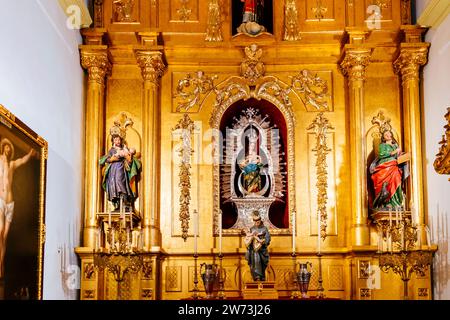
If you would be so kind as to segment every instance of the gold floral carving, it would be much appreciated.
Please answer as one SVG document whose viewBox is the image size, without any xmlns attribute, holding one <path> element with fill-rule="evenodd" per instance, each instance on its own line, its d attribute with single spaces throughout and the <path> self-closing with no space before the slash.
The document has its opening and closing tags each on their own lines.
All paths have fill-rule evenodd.
<svg viewBox="0 0 450 320">
<path fill-rule="evenodd" d="M 152 261 L 144 261 L 142 269 L 142 274 L 144 279 L 152 279 L 153 270 L 153 266 Z"/>
<path fill-rule="evenodd" d="M 410 1 L 412 0 L 401 0 L 401 8 L 402 24 L 405 25 L 410 25 L 411 23 L 411 5 Z"/>
<path fill-rule="evenodd" d="M 327 193 L 328 183 L 327 160 L 327 156 L 331 151 L 327 144 L 327 136 L 328 130 L 333 130 L 334 128 L 324 116 L 323 113 L 319 113 L 311 125 L 306 130 L 314 130 L 316 137 L 316 146 L 311 150 L 316 152 L 317 159 L 316 160 L 316 167 L 317 181 L 316 185 L 317 189 L 317 214 L 320 214 L 321 222 L 321 237 L 324 241 L 327 235 L 326 229 L 328 216 L 327 213 L 327 201 L 328 197 Z"/>
<path fill-rule="evenodd" d="M 370 270 L 371 266 L 370 261 L 366 260 L 359 260 L 358 273 L 358 278 L 361 279 L 368 279 L 370 276 Z"/>
<path fill-rule="evenodd" d="M 428 288 L 418 288 L 418 297 L 423 298 L 425 298 L 429 296 L 428 292 Z"/>
<path fill-rule="evenodd" d="M 434 167 L 437 173 L 442 174 L 450 174 L 450 107 L 448 107 L 447 112 L 445 116 L 447 123 L 444 127 L 445 129 L 445 133 L 442 138 L 442 140 L 438 143 L 441 145 L 438 153 L 434 162 Z"/>
<path fill-rule="evenodd" d="M 371 55 L 371 49 L 352 49 L 347 51 L 344 59 L 341 64 L 341 68 L 342 72 L 345 76 L 348 76 L 350 81 L 364 81 L 366 78 L 366 69 L 369 64 Z"/>
<path fill-rule="evenodd" d="M 159 81 L 164 73 L 166 67 L 163 61 L 162 57 L 162 53 L 158 51 L 154 51 L 138 50 L 136 53 L 136 57 L 139 67 L 141 68 L 142 76 L 145 81 L 149 81 L 155 84 L 155 85 L 159 85 Z"/>
<path fill-rule="evenodd" d="M 218 77 L 215 75 L 211 77 L 205 75 L 203 71 L 199 71 L 193 76 L 189 74 L 183 79 L 179 81 L 177 86 L 176 91 L 175 97 L 179 99 L 177 110 L 177 112 L 183 111 L 188 111 L 194 106 L 202 103 L 207 94 L 216 89 L 215 88 L 214 81 Z"/>
<path fill-rule="evenodd" d="M 399 56 L 394 63 L 394 70 L 397 74 L 401 75 L 404 83 L 410 80 L 418 81 L 419 77 L 419 73 L 420 67 L 427 63 L 428 45 L 402 49 Z"/>
<path fill-rule="evenodd" d="M 133 22 L 135 21 L 132 16 L 133 16 L 133 13 L 135 5 L 135 0 L 115 0 L 113 1 L 114 7 L 114 13 L 115 21 L 118 22 Z"/>
<path fill-rule="evenodd" d="M 322 0 L 316 0 L 316 7 L 311 8 L 312 12 L 313 11 L 315 18 L 319 20 L 319 21 L 325 17 L 323 16 L 327 13 L 328 9 L 328 8 L 323 5 Z"/>
<path fill-rule="evenodd" d="M 223 40 L 221 26 L 221 8 L 218 0 L 210 0 L 208 7 L 208 15 L 206 35 L 205 41 L 216 42 L 224 41 Z"/>
<path fill-rule="evenodd" d="M 111 69 L 111 65 L 108 58 L 106 51 L 89 51 L 81 50 L 81 61 L 82 67 L 88 71 L 89 81 L 98 83 L 103 86 L 105 82 L 105 76 L 109 73 Z"/>
<path fill-rule="evenodd" d="M 142 289 L 142 294 L 141 296 L 143 299 L 150 300 L 153 298 L 153 289 L 149 288 L 151 289 Z"/>
<path fill-rule="evenodd" d="M 328 111 L 328 107 L 327 98 L 329 97 L 328 92 L 328 85 L 326 81 L 320 78 L 317 74 L 313 74 L 311 71 L 304 69 L 296 75 L 291 77 L 291 87 L 294 92 L 300 93 L 303 97 L 299 97 L 305 106 L 309 104 L 318 110 Z"/>
<path fill-rule="evenodd" d="M 371 4 L 378 6 L 381 10 L 386 9 L 391 5 L 391 0 L 376 0 Z"/>
<path fill-rule="evenodd" d="M 360 288 L 360 299 L 363 300 L 370 300 L 371 298 L 371 289 L 367 288 Z"/>
<path fill-rule="evenodd" d="M 190 179 L 191 175 L 190 171 L 191 167 L 191 157 L 193 153 L 193 149 L 191 143 L 191 136 L 193 133 L 195 128 L 195 124 L 190 118 L 188 114 L 184 114 L 183 117 L 174 128 L 173 131 L 177 130 L 181 130 L 181 137 L 182 147 L 178 151 L 181 159 L 179 176 L 180 180 L 179 184 L 180 190 L 180 207 L 179 218 L 181 222 L 182 238 L 187 241 L 188 236 L 190 213 L 190 207 L 191 193 L 190 195 L 191 184 Z"/>
<path fill-rule="evenodd" d="M 180 7 L 182 8 L 177 9 L 177 12 L 180 18 L 183 22 L 185 22 L 189 19 L 192 12 L 192 9 L 191 9 L 187 7 L 187 2 L 188 4 L 189 0 L 179 0 L 182 6 Z"/>
<path fill-rule="evenodd" d="M 247 57 L 241 64 L 241 76 L 230 78 L 222 84 L 220 89 L 215 85 L 214 81 L 218 78 L 217 75 L 208 76 L 202 71 L 198 71 L 195 75 L 187 74 L 185 78 L 179 81 L 176 90 L 175 98 L 178 98 L 177 107 L 177 112 L 188 111 L 193 107 L 197 105 L 202 105 L 206 97 L 213 91 L 216 95 L 216 105 L 220 105 L 232 96 L 241 99 L 250 94 L 250 86 L 257 88 L 253 90 L 257 95 L 266 94 L 272 99 L 276 99 L 280 103 L 291 106 L 292 104 L 289 96 L 292 91 L 306 106 L 309 105 L 320 111 L 328 111 L 328 106 L 327 99 L 329 98 L 327 81 L 323 80 L 317 75 L 306 69 L 301 71 L 296 76 L 290 76 L 291 84 L 287 85 L 275 77 L 269 76 L 264 77 L 265 71 L 264 65 L 260 60 L 263 52 L 255 43 L 250 46 L 245 48 L 245 53 Z"/>
<path fill-rule="evenodd" d="M 94 278 L 95 272 L 95 268 L 93 263 L 89 262 L 84 264 L 84 279 L 87 280 L 92 280 Z"/>
<path fill-rule="evenodd" d="M 296 5 L 296 0 L 286 0 L 285 9 L 285 31 L 284 35 L 283 40 L 288 41 L 295 41 L 301 39 L 300 34 L 298 28 L 298 13 Z"/>
<path fill-rule="evenodd" d="M 244 51 L 247 58 L 241 63 L 240 72 L 242 77 L 248 80 L 251 85 L 255 84 L 258 79 L 264 76 L 265 72 L 265 68 L 264 63 L 260 60 L 263 53 L 262 49 L 258 48 L 258 44 L 252 44 L 246 47 Z"/>
<path fill-rule="evenodd" d="M 95 0 L 94 3 L 94 27 L 97 28 L 102 28 L 103 26 L 103 0 Z"/>
<path fill-rule="evenodd" d="M 83 293 L 83 298 L 87 300 L 90 300 L 95 298 L 95 290 L 84 290 Z"/>
</svg>

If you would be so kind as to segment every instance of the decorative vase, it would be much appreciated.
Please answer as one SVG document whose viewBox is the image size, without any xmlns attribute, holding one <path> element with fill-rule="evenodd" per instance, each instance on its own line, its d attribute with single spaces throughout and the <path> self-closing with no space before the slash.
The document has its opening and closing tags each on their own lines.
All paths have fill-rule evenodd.
<svg viewBox="0 0 450 320">
<path fill-rule="evenodd" d="M 217 287 L 217 283 L 219 279 L 219 273 L 218 275 L 219 270 L 217 265 L 215 264 L 210 264 L 202 263 L 200 266 L 200 271 L 201 277 L 203 281 L 204 286 L 206 295 L 206 299 L 210 299 L 214 297 L 213 293 Z"/>
<path fill-rule="evenodd" d="M 307 298 L 307 293 L 309 285 L 312 272 L 312 263 L 308 262 L 304 263 L 296 263 L 299 267 L 299 271 L 297 272 L 296 273 L 298 286 L 301 293 L 302 298 Z"/>
</svg>

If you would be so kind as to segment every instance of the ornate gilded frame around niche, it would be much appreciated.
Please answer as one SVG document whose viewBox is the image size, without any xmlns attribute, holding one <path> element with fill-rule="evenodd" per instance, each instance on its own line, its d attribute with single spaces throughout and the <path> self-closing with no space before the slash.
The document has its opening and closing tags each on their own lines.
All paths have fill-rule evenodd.
<svg viewBox="0 0 450 320">
<path fill-rule="evenodd" d="M 289 202 L 289 228 L 277 229 L 270 230 L 273 235 L 291 234 L 293 218 L 292 214 L 296 212 L 295 207 L 295 141 L 295 118 L 291 103 L 287 95 L 287 88 L 289 87 L 277 78 L 272 76 L 265 76 L 251 83 L 255 86 L 250 86 L 247 80 L 241 77 L 231 77 L 222 83 L 219 88 L 209 123 L 214 132 L 220 132 L 220 125 L 223 115 L 230 106 L 241 100 L 245 101 L 251 98 L 268 101 L 278 108 L 283 115 L 285 119 L 287 127 L 287 162 Z M 213 190 L 214 234 L 218 235 L 218 220 L 220 216 L 220 166 L 218 162 L 214 160 L 213 169 Z M 232 229 L 225 229 L 222 234 L 236 235 L 240 235 L 242 230 Z M 213 154 L 213 159 L 218 159 L 216 153 L 218 149 L 214 149 Z M 218 138 L 213 135 L 213 139 Z M 212 144 L 216 147 L 216 142 Z"/>
<path fill-rule="evenodd" d="M 13 299 L 42 299 L 43 265 L 45 234 L 45 208 L 46 174 L 48 154 L 48 143 L 4 107 L 0 105 L 0 153 L 2 157 L 6 143 L 12 145 L 11 161 L 23 159 L 23 164 L 15 170 L 12 182 L 12 191 L 14 204 L 7 241 L 5 260 L 6 265 L 3 282 L 6 288 L 10 288 L 9 291 L 0 292 L 0 298 Z M 30 250 L 34 253 L 29 259 L 30 263 L 26 260 Z M 9 277 L 8 272 L 14 273 L 14 277 Z M 20 284 L 14 280 L 20 278 Z M 14 243 L 19 240 L 19 244 Z"/>
</svg>

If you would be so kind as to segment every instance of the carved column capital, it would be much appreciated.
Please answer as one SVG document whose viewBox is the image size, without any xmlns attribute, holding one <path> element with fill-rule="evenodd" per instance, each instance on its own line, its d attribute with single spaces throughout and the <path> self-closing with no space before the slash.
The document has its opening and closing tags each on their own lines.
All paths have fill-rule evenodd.
<svg viewBox="0 0 450 320">
<path fill-rule="evenodd" d="M 162 56 L 162 52 L 158 51 L 138 50 L 135 53 L 138 64 L 141 69 L 142 75 L 144 81 L 149 81 L 155 84 L 155 85 L 159 85 L 160 78 L 161 78 L 164 72 L 166 67 L 163 61 Z"/>
<path fill-rule="evenodd" d="M 427 63 L 427 57 L 429 44 L 423 43 L 420 46 L 402 47 L 399 56 L 394 63 L 394 71 L 401 76 L 404 82 L 411 80 L 419 80 L 419 73 L 420 67 Z"/>
<path fill-rule="evenodd" d="M 360 49 L 350 49 L 345 52 L 345 56 L 340 66 L 343 74 L 348 77 L 350 81 L 359 81 L 357 80 L 365 81 L 366 77 L 366 68 L 369 64 L 372 51 L 371 49 L 362 48 Z"/>
<path fill-rule="evenodd" d="M 103 48 L 98 49 L 82 48 L 81 51 L 81 63 L 82 67 L 88 71 L 89 81 L 91 82 L 95 82 L 101 85 L 104 85 L 106 75 L 111 71 L 111 65 L 108 58 L 106 46 Z"/>
</svg>

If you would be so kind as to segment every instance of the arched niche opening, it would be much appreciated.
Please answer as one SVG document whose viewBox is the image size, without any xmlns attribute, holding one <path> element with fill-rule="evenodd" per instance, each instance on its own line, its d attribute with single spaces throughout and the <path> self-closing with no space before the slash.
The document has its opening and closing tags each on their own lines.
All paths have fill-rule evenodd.
<svg viewBox="0 0 450 320">
<path fill-rule="evenodd" d="M 223 140 L 223 151 L 220 156 L 220 209 L 222 213 L 222 229 L 239 229 L 247 227 L 251 222 L 251 213 L 254 209 L 259 210 L 268 227 L 275 229 L 284 229 L 289 228 L 289 208 L 288 179 L 287 170 L 288 166 L 287 147 L 288 135 L 286 121 L 281 111 L 269 101 L 253 99 L 245 100 L 240 100 L 231 105 L 223 114 L 219 127 Z"/>
</svg>

